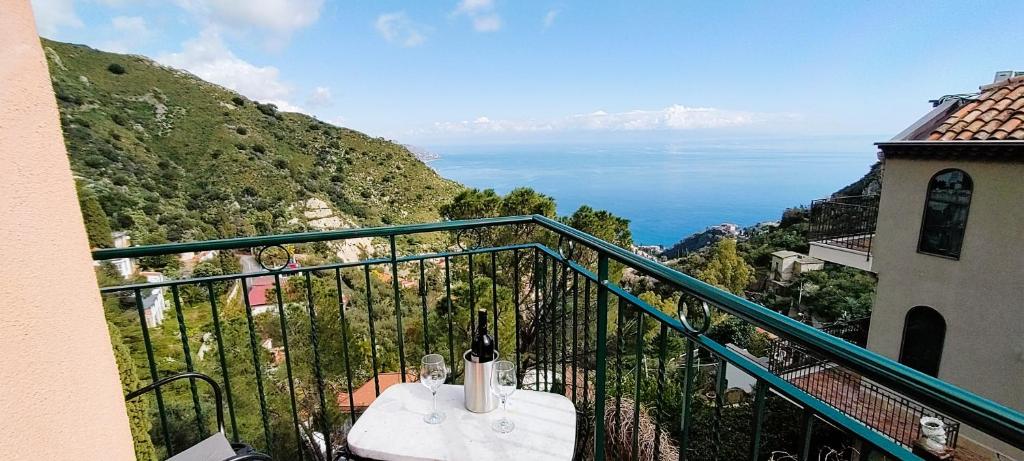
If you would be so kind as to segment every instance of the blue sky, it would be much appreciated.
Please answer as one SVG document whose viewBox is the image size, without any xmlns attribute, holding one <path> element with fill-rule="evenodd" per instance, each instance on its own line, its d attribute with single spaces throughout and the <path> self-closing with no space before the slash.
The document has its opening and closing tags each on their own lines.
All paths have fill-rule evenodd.
<svg viewBox="0 0 1024 461">
<path fill-rule="evenodd" d="M 704 2 L 534 1 L 482 0 L 341 2 L 310 0 L 33 0 L 41 36 L 112 50 L 146 55 L 259 99 L 377 136 L 426 145 L 580 140 L 832 138 L 882 140 L 900 131 L 930 109 L 927 101 L 945 94 L 975 91 L 999 70 L 1024 69 L 1024 30 L 1008 18 L 1022 7 L 1017 1 L 938 2 L 822 1 Z"/>
</svg>

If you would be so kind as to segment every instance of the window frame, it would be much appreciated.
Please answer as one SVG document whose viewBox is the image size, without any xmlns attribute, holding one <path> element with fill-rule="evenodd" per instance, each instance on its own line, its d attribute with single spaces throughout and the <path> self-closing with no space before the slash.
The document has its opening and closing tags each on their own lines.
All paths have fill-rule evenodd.
<svg viewBox="0 0 1024 461">
<path fill-rule="evenodd" d="M 956 261 L 960 260 L 963 248 L 963 244 L 966 239 L 967 231 L 967 225 L 969 220 L 971 205 L 973 201 L 974 185 L 974 181 L 972 176 L 962 169 L 958 168 L 944 168 L 935 173 L 930 177 L 926 186 L 926 191 L 921 218 L 918 240 L 916 249 L 917 253 Z M 960 172 L 970 185 L 970 197 L 966 205 L 966 210 L 963 221 L 963 231 L 960 240 L 960 244 L 955 256 L 953 255 L 934 252 L 922 249 L 926 230 L 926 220 L 931 200 L 932 190 L 932 185 L 937 177 L 950 172 Z"/>
</svg>

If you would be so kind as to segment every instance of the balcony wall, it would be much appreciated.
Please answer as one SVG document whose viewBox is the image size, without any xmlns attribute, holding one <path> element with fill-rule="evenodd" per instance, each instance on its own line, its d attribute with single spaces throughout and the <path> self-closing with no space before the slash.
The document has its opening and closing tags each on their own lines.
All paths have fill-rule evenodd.
<svg viewBox="0 0 1024 461">
<path fill-rule="evenodd" d="M 0 252 L 7 258 L 0 268 L 0 298 L 3 306 L 0 336 L 3 340 L 0 379 L 0 452 L 5 460 L 34 459 L 65 459 L 72 452 L 75 459 L 134 460 L 125 407 L 90 258 L 88 246 L 60 128 L 57 108 L 29 2 L 25 0 L 4 1 L 0 20 L 0 156 Z"/>
</svg>

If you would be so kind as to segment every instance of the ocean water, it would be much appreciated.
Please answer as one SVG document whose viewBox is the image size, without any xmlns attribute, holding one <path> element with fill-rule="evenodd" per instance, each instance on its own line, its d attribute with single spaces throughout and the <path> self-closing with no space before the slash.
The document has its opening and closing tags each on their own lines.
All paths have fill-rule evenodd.
<svg viewBox="0 0 1024 461">
<path fill-rule="evenodd" d="M 475 188 L 492 188 L 503 194 L 519 186 L 527 186 L 555 198 L 559 214 L 569 214 L 583 204 L 613 212 L 630 220 L 635 242 L 669 245 L 688 235 L 712 225 L 728 222 L 745 226 L 778 219 L 785 208 L 808 203 L 813 199 L 825 197 L 862 176 L 876 159 L 875 150 L 870 142 L 846 142 L 839 146 L 826 142 L 804 143 L 797 142 L 738 145 L 682 145 L 667 143 L 630 144 L 550 144 L 429 147 L 440 159 L 428 163 L 443 176 Z"/>
</svg>

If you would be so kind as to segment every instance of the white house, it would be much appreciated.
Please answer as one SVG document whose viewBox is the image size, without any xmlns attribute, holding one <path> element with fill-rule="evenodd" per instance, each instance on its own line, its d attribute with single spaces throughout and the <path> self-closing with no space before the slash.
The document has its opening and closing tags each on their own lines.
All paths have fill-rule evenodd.
<svg viewBox="0 0 1024 461">
<path fill-rule="evenodd" d="M 773 282 L 782 285 L 788 285 L 794 277 L 802 273 L 820 270 L 824 268 L 824 261 L 796 252 L 783 250 L 772 253 L 772 257 L 770 277 Z"/>
<path fill-rule="evenodd" d="M 144 310 L 147 326 L 152 327 L 158 326 L 163 322 L 166 308 L 165 289 L 162 287 L 158 287 L 142 291 L 144 297 L 142 302 Z M 139 275 L 144 275 L 148 283 L 156 283 L 164 281 L 164 276 L 158 272 L 143 272 Z"/>
</svg>

